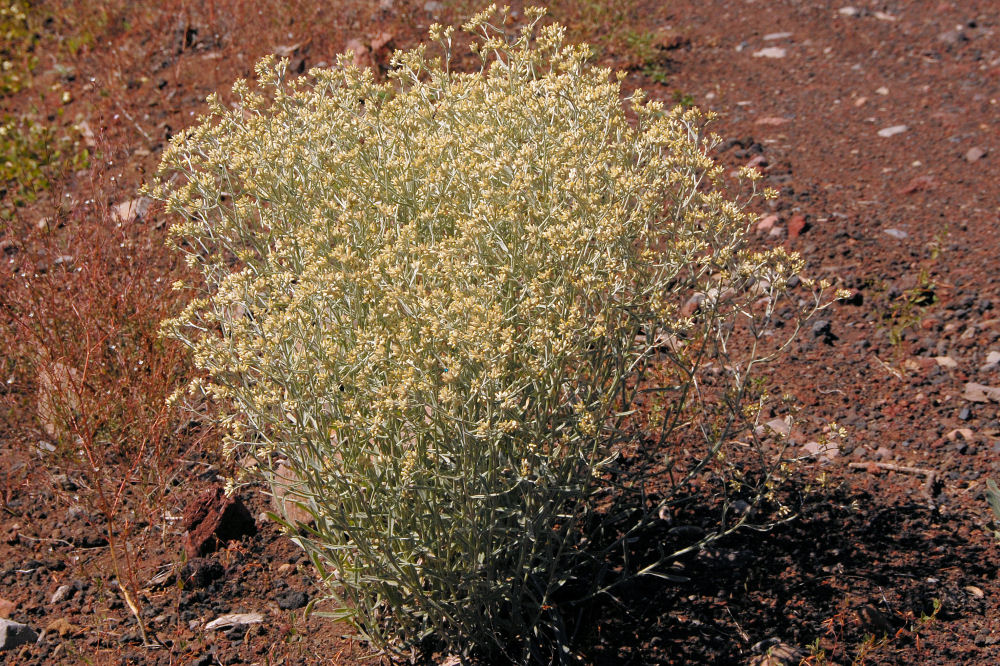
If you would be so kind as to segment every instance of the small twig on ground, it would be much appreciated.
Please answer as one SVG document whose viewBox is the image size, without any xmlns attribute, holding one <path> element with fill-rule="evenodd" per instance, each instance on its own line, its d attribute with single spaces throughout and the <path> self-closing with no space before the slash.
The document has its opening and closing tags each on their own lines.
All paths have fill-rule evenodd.
<svg viewBox="0 0 1000 666">
<path fill-rule="evenodd" d="M 880 359 L 878 356 L 873 354 L 872 356 L 882 367 L 884 369 L 889 373 L 898 379 L 902 380 L 903 376 L 901 372 Z"/>
<path fill-rule="evenodd" d="M 861 469 L 869 471 L 873 468 L 917 475 L 926 477 L 923 489 L 926 496 L 931 504 L 931 508 L 934 508 L 934 496 L 933 491 L 937 478 L 937 473 L 935 470 L 880 462 L 853 462 L 848 464 L 850 469 Z"/>
<path fill-rule="evenodd" d="M 24 534 L 19 532 L 17 536 L 31 541 L 40 542 L 58 543 L 63 544 L 71 548 L 77 548 L 77 545 L 67 540 L 57 538 L 35 537 Z"/>
<path fill-rule="evenodd" d="M 739 634 L 741 638 L 744 642 L 749 643 L 751 639 L 750 637 L 744 630 L 738 621 L 733 614 L 730 608 L 727 605 L 726 610 L 735 624 L 737 628 Z"/>
</svg>

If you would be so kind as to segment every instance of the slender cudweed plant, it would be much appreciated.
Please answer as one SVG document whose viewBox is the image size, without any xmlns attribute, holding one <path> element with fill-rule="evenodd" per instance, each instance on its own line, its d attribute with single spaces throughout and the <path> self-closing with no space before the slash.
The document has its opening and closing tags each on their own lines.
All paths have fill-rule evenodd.
<svg viewBox="0 0 1000 666">
<path fill-rule="evenodd" d="M 723 458 L 721 448 L 747 427 L 743 413 L 755 364 L 764 361 L 769 319 L 801 262 L 780 250 L 755 253 L 745 245 L 755 172 L 744 172 L 744 200 L 728 200 L 718 189 L 724 173 L 706 154 L 718 140 L 702 132 L 705 118 L 693 109 L 669 111 L 636 93 L 627 101 L 638 120 L 630 125 L 611 72 L 587 65 L 588 47 L 565 45 L 561 26 L 540 24 L 543 10 L 527 11 L 528 25 L 514 38 L 504 34 L 490 9 L 465 25 L 484 64 L 473 74 L 450 70 L 453 28 L 431 27 L 445 57 L 435 60 L 426 46 L 395 55 L 387 84 L 341 57 L 337 66 L 288 81 L 286 61 L 262 60 L 257 67 L 260 93 L 241 80 L 231 110 L 212 97 L 210 116 L 173 139 L 152 192 L 184 219 L 172 229 L 175 243 L 206 280 L 182 315 L 165 323 L 166 334 L 187 342 L 205 376 L 189 388 L 219 400 L 230 455 L 254 457 L 266 481 L 284 463 L 297 480 L 287 490 L 316 520 L 296 537 L 321 570 L 342 611 L 378 649 L 402 652 L 433 636 L 455 652 L 547 660 L 564 656 L 567 637 L 552 595 L 571 582 L 581 520 L 617 446 L 632 432 L 630 413 L 639 401 L 655 395 L 663 406 L 655 435 L 664 447 L 681 428 L 702 435 L 705 448 L 687 470 L 690 476 Z M 750 336 L 752 353 L 742 363 L 731 358 L 732 335 Z M 702 386 L 699 372 L 716 362 L 712 386 Z"/>
</svg>

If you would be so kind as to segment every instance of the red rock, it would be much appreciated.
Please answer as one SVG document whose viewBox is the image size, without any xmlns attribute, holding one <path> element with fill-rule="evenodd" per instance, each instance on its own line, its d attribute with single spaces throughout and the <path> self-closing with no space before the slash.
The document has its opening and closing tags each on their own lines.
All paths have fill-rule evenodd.
<svg viewBox="0 0 1000 666">
<path fill-rule="evenodd" d="M 972 430 L 968 428 L 958 428 L 952 430 L 945 435 L 946 439 L 951 442 L 955 442 L 959 436 L 966 441 L 972 441 L 974 437 L 974 434 Z"/>
<path fill-rule="evenodd" d="M 74 636 L 86 631 L 82 628 L 71 623 L 65 618 L 57 618 L 48 624 L 45 632 L 49 634 L 58 633 L 59 637 Z"/>
<path fill-rule="evenodd" d="M 937 361 L 933 358 L 918 356 L 917 356 L 906 359 L 903 363 L 903 367 L 908 370 L 918 373 L 926 374 L 931 370 L 938 365 Z"/>
<path fill-rule="evenodd" d="M 885 615 L 874 606 L 869 604 L 857 610 L 857 616 L 864 628 L 870 632 L 880 635 L 892 635 L 895 628 Z"/>
<path fill-rule="evenodd" d="M 352 39 L 347 42 L 344 50 L 353 52 L 353 65 L 360 68 L 373 68 L 375 65 L 374 60 L 368 48 L 358 39 Z"/>
<path fill-rule="evenodd" d="M 700 308 L 705 299 L 705 295 L 702 293 L 696 293 L 686 302 L 681 311 L 681 316 L 686 317 L 693 316 Z"/>
<path fill-rule="evenodd" d="M 5 619 L 9 619 L 11 615 L 16 608 L 16 604 L 6 599 L 0 598 L 0 618 Z"/>
<path fill-rule="evenodd" d="M 911 194 L 923 191 L 929 191 L 936 188 L 936 181 L 932 176 L 926 175 L 914 177 L 906 186 L 905 186 L 899 190 L 899 194 Z"/>
<path fill-rule="evenodd" d="M 315 522 L 313 516 L 301 506 L 302 500 L 295 494 L 295 486 L 300 483 L 299 477 L 293 469 L 282 463 L 275 472 L 272 481 L 273 492 L 272 497 L 272 504 L 277 515 L 285 519 L 292 525 L 311 525 Z"/>
<path fill-rule="evenodd" d="M 796 214 L 791 217 L 787 226 L 788 240 L 793 241 L 808 227 L 805 216 L 801 214 Z"/>
<path fill-rule="evenodd" d="M 184 546 L 189 559 L 197 558 L 218 549 L 225 542 L 256 534 L 256 524 L 251 514 L 244 504 L 235 496 L 227 497 L 221 486 L 213 486 L 201 494 L 185 509 L 183 525 L 186 531 Z"/>
<path fill-rule="evenodd" d="M 386 31 L 382 31 L 373 38 L 371 42 L 371 48 L 373 52 L 377 53 L 388 45 L 392 41 L 394 37 L 393 33 Z"/>
<path fill-rule="evenodd" d="M 968 162 L 973 163 L 986 156 L 987 152 L 986 150 L 980 147 L 973 147 L 966 152 L 965 158 Z"/>
<path fill-rule="evenodd" d="M 756 225 L 757 232 L 763 232 L 771 230 L 778 221 L 779 220 L 778 216 L 774 214 L 763 216 Z"/>
<path fill-rule="evenodd" d="M 279 57 L 284 58 L 289 58 L 299 51 L 302 46 L 302 42 L 298 42 L 290 45 L 279 45 L 274 47 L 273 53 Z"/>
</svg>

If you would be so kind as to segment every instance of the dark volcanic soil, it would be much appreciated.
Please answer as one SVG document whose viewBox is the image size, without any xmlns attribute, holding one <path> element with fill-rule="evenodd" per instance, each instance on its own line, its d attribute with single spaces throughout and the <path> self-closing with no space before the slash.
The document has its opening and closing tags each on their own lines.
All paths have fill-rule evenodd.
<svg viewBox="0 0 1000 666">
<path fill-rule="evenodd" d="M 771 531 L 739 533 L 680 563 L 688 583 L 654 580 L 626 590 L 578 629 L 582 664 L 718 663 L 1000 664 L 1000 555 L 984 493 L 987 478 L 1000 478 L 1000 403 L 966 388 L 971 383 L 1000 388 L 1000 13 L 996 0 L 930 1 L 674 0 L 640 3 L 624 24 L 588 23 L 591 38 L 608 39 L 598 58 L 630 72 L 628 83 L 670 103 L 690 102 L 719 114 L 713 129 L 725 139 L 717 158 L 729 168 L 752 164 L 781 195 L 762 207 L 757 239 L 762 245 L 784 244 L 806 257 L 809 272 L 854 292 L 808 325 L 772 377 L 773 392 L 789 394 L 800 407 L 791 441 L 804 446 L 834 420 L 849 431 L 838 452 L 806 463 L 797 486 L 785 488 L 800 517 Z M 217 479 L 210 455 L 197 453 L 178 466 L 181 482 L 158 510 L 158 526 L 138 527 L 143 614 L 162 649 L 146 649 L 116 587 L 101 522 L 77 504 L 77 488 L 35 447 L 45 436 L 35 417 L 36 384 L 11 372 L 1 423 L 0 614 L 43 633 L 40 641 L 0 654 L 5 663 L 266 664 L 357 663 L 367 648 L 345 637 L 349 629 L 303 613 L 308 602 L 321 594 L 316 574 L 297 548 L 261 515 L 269 500 L 256 490 L 241 493 L 257 531 L 185 562 L 183 509 Z M 303 1 L 284 14 L 269 1 L 256 16 L 248 3 L 179 3 L 175 13 L 137 7 L 129 24 L 113 21 L 71 61 L 73 76 L 56 73 L 26 92 L 0 100 L 11 114 L 47 108 L 85 119 L 119 161 L 115 191 L 100 190 L 107 203 L 126 202 L 157 161 L 167 136 L 194 121 L 207 95 L 250 73 L 254 59 L 279 47 L 305 68 L 329 61 L 354 38 L 369 46 L 391 36 L 390 48 L 414 45 L 432 19 L 437 3 L 376 2 L 315 8 Z M 33 260 L 31 240 L 8 229 L 1 256 L 6 280 Z M 112 173 L 98 167 L 66 177 L 57 190 L 76 203 L 96 198 L 91 183 Z M 209 621 L 234 612 L 261 613 L 263 622 L 206 630 Z M 610 33 L 627 25 L 655 36 L 638 57 L 632 40 Z M 61 26 L 54 20 L 40 36 L 39 49 L 53 48 Z M 65 103 L 39 91 L 56 79 L 73 100 Z M 31 229 L 53 197 L 21 211 Z M 163 225 L 153 212 L 142 231 L 160 244 Z M 37 72 L 49 72 L 64 51 L 42 52 Z M 369 61 L 384 67 L 385 49 L 374 49 Z"/>
</svg>

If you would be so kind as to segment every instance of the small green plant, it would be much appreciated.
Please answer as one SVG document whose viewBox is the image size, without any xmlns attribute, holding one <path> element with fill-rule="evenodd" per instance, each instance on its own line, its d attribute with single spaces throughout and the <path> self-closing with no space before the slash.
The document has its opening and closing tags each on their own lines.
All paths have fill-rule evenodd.
<svg viewBox="0 0 1000 666">
<path fill-rule="evenodd" d="M 808 647 L 809 655 L 802 663 L 817 666 L 839 663 L 850 663 L 854 666 L 863 666 L 874 661 L 881 663 L 887 650 L 892 650 L 897 654 L 910 649 L 920 652 L 922 648 L 923 636 L 933 627 L 943 606 L 938 598 L 933 598 L 930 613 L 920 612 L 919 616 L 912 610 L 894 614 L 894 622 L 901 621 L 905 624 L 894 632 L 888 632 L 889 626 L 879 635 L 869 632 L 862 634 L 857 642 L 847 640 L 847 635 L 852 624 L 849 618 L 852 613 L 838 612 L 821 624 L 826 630 L 825 636 L 816 638 Z"/>
<path fill-rule="evenodd" d="M 653 67 L 658 59 L 660 54 L 655 42 L 655 34 L 646 30 L 627 30 L 623 36 L 623 41 L 630 58 L 634 60 L 640 67 Z"/>
<path fill-rule="evenodd" d="M 931 261 L 936 261 L 946 250 L 946 242 L 950 234 L 950 228 L 946 223 L 937 231 L 931 241 L 927 243 L 928 256 Z"/>
<path fill-rule="evenodd" d="M 89 152 L 72 133 L 63 134 L 28 117 L 16 118 L 8 117 L 0 118 L 0 218 L 9 219 L 16 209 L 35 200 L 39 192 L 49 189 L 54 178 L 64 173 L 86 167 L 89 160 Z"/>
<path fill-rule="evenodd" d="M 810 656 L 805 661 L 809 666 L 829 663 L 827 657 L 827 653 L 825 648 L 821 647 L 822 638 L 818 637 L 806 647 Z"/>
<path fill-rule="evenodd" d="M 651 446 L 676 447 L 671 469 L 674 494 L 711 469 L 723 491 L 760 501 L 781 461 L 780 446 L 743 459 L 734 438 L 753 431 L 755 384 L 761 366 L 783 347 L 770 323 L 776 307 L 795 306 L 785 286 L 803 262 L 780 249 L 759 253 L 746 244 L 756 171 L 744 170 L 746 189 L 735 201 L 721 191 L 724 170 L 707 156 L 719 139 L 706 133 L 698 110 L 647 103 L 640 91 L 628 100 L 639 121 L 629 125 L 618 78 L 587 63 L 588 47 L 566 45 L 560 25 L 539 26 L 544 10 L 528 10 L 529 26 L 509 37 L 491 8 L 467 23 L 483 68 L 468 74 L 451 70 L 452 28 L 431 27 L 443 58 L 423 46 L 395 56 L 387 84 L 341 57 L 338 66 L 289 81 L 286 60 L 265 59 L 256 67 L 262 92 L 238 81 L 235 109 L 210 98 L 211 115 L 173 140 L 151 192 L 183 219 L 171 229 L 175 245 L 205 278 L 187 309 L 163 329 L 189 346 L 205 375 L 188 389 L 219 402 L 228 454 L 258 460 L 252 473 L 282 489 L 312 516 L 312 526 L 286 524 L 342 605 L 335 616 L 349 619 L 381 650 L 403 654 L 431 639 L 456 654 L 544 662 L 567 660 L 571 647 L 556 593 L 578 583 L 583 523 L 621 442 L 635 440 L 637 405 L 652 400 L 667 406 L 647 433 Z M 743 524 L 729 515 L 709 540 Z"/>
<path fill-rule="evenodd" d="M 33 53 L 36 39 L 29 25 L 28 16 L 29 4 L 18 0 L 8 4 L 0 5 L 0 97 L 18 92 L 29 83 L 30 73 L 38 62 Z"/>
<path fill-rule="evenodd" d="M 917 648 L 919 649 L 920 645 L 920 634 L 926 629 L 932 627 L 937 620 L 942 607 L 942 602 L 937 598 L 932 598 L 932 608 L 930 613 L 922 612 L 919 617 L 915 619 L 909 630 L 914 635 Z M 912 620 L 912 613 L 910 617 Z"/>
<path fill-rule="evenodd" d="M 937 302 L 936 289 L 937 287 L 926 268 L 922 268 L 919 273 L 916 285 L 899 293 L 894 297 L 887 293 L 888 302 L 882 312 L 882 325 L 887 333 L 889 341 L 899 355 L 904 335 L 907 330 L 911 330 L 918 326 L 922 320 L 927 309 Z"/>
<path fill-rule="evenodd" d="M 647 28 L 651 25 L 656 25 L 663 17 L 654 15 L 661 9 L 633 0 L 621 0 L 617 3 L 604 0 L 552 0 L 546 5 L 553 18 L 566 26 L 568 33 L 578 40 L 585 41 L 590 44 L 595 55 L 613 52 L 625 67 L 655 70 L 662 54 L 656 43 L 656 34 Z"/>
<path fill-rule="evenodd" d="M 672 95 L 673 100 L 675 104 L 679 105 L 683 108 L 691 108 L 695 104 L 693 96 L 680 90 L 675 90 Z"/>
<path fill-rule="evenodd" d="M 1000 541 L 1000 489 L 997 484 L 993 479 L 989 479 L 985 482 L 987 487 L 985 493 L 986 500 L 994 516 L 993 523 L 995 527 L 994 532 L 995 537 Z"/>
</svg>

